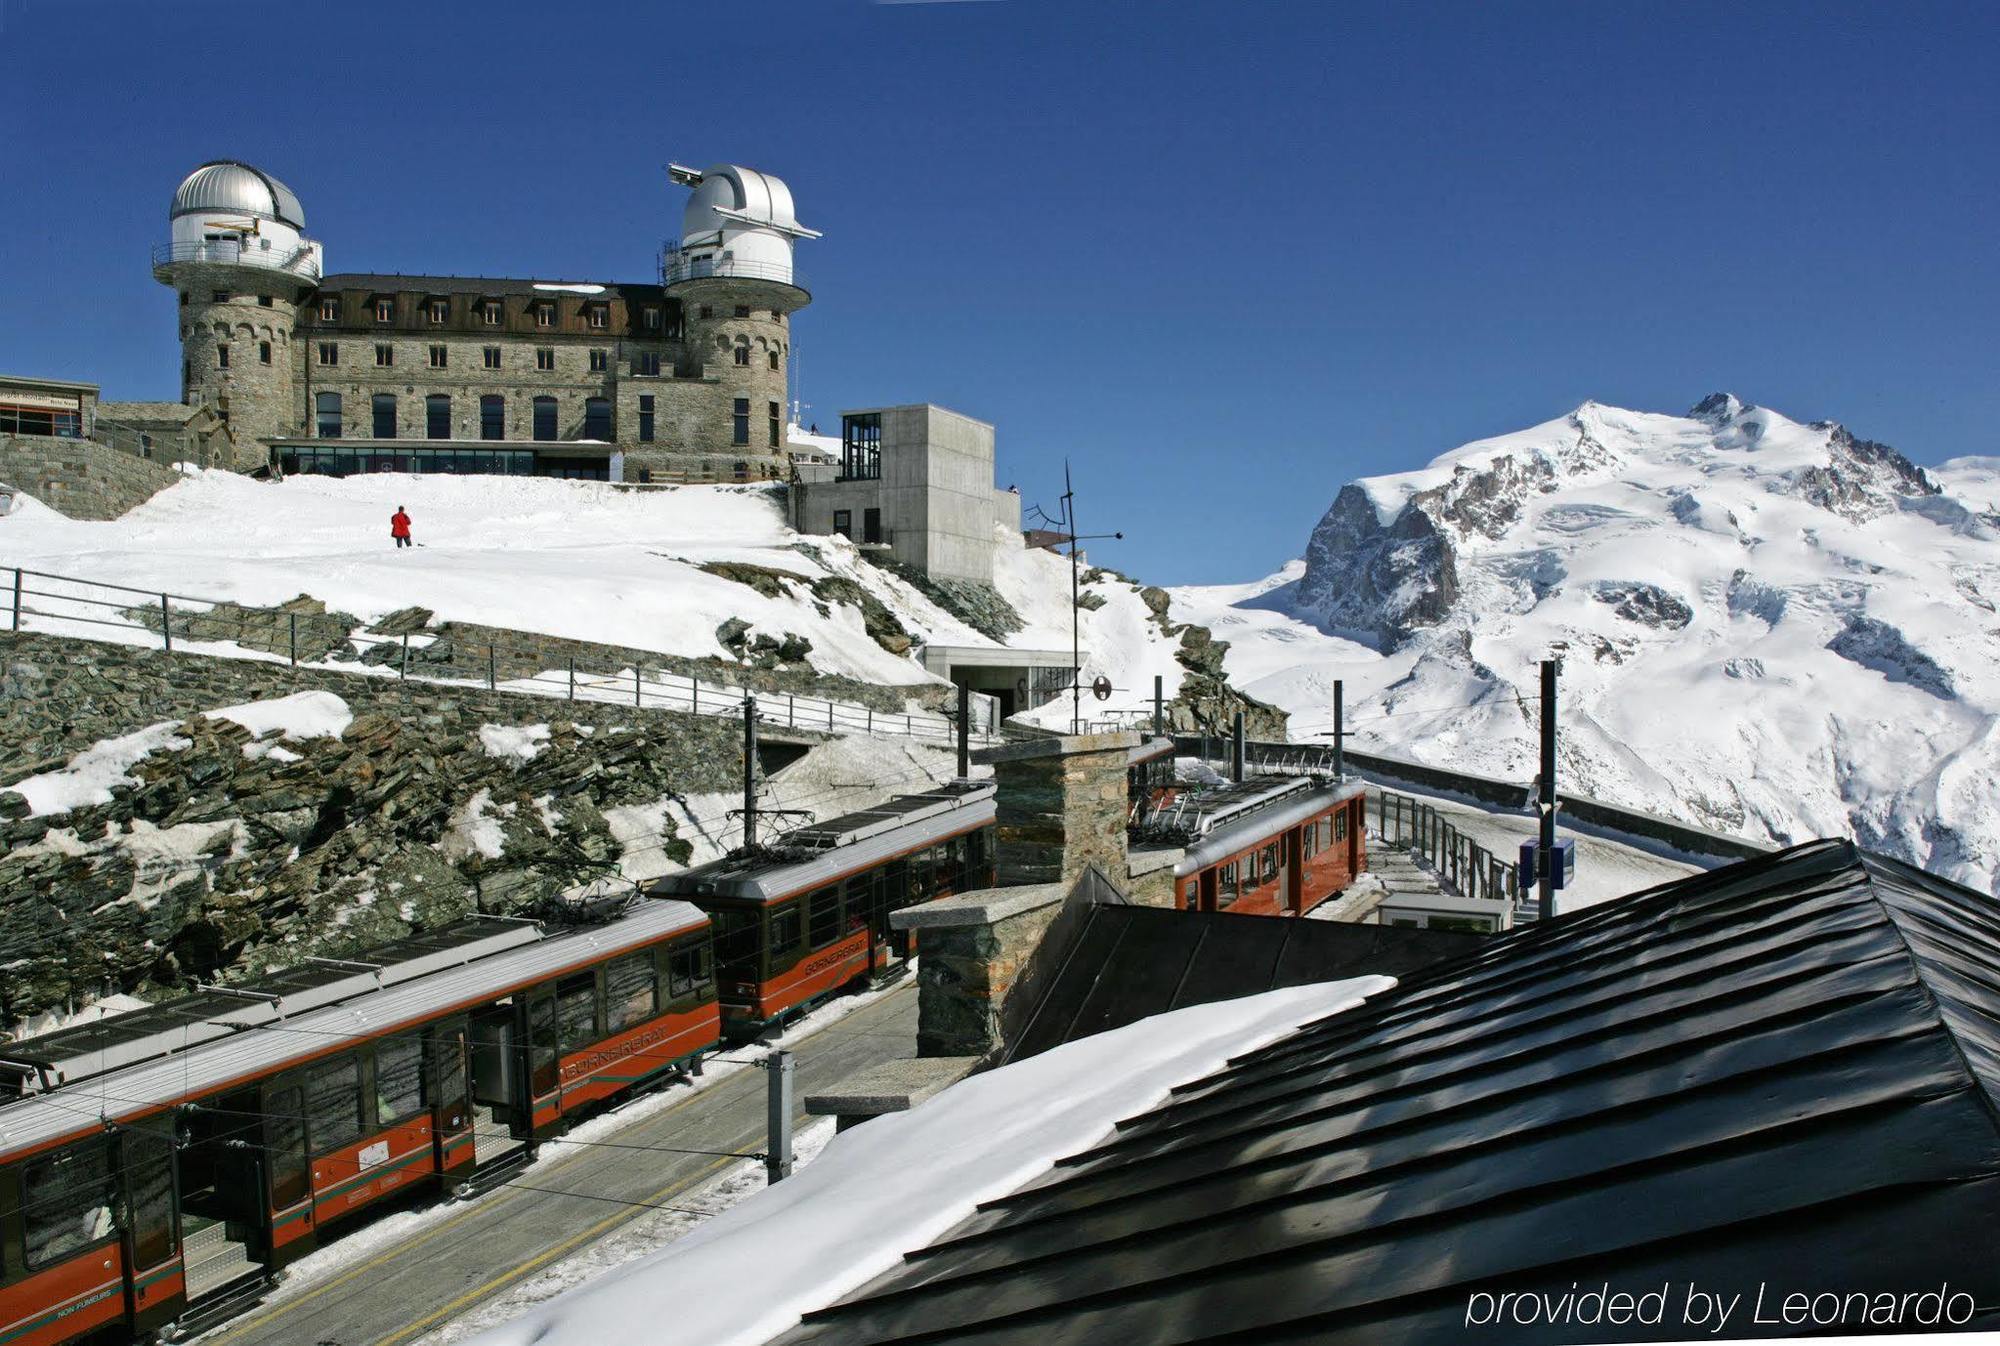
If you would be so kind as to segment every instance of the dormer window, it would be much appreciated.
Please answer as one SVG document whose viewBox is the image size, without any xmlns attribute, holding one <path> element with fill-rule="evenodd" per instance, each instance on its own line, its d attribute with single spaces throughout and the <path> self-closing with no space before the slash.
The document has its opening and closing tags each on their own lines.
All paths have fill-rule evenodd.
<svg viewBox="0 0 2000 1346">
<path fill-rule="evenodd" d="M 491 326 L 499 325 L 503 314 L 503 306 L 500 300 L 494 299 L 487 299 L 481 305 L 483 318 L 486 325 Z"/>
<path fill-rule="evenodd" d="M 649 331 L 657 331 L 660 326 L 660 310 L 656 307 L 648 306 L 642 310 L 642 327 Z"/>
<path fill-rule="evenodd" d="M 591 305 L 587 311 L 588 325 L 596 329 L 602 329 L 608 326 L 608 311 L 605 305 Z"/>
<path fill-rule="evenodd" d="M 390 322 L 394 320 L 394 298 L 377 298 L 374 303 L 375 321 L 380 322 Z"/>
<path fill-rule="evenodd" d="M 428 302 L 428 315 L 431 325 L 442 325 L 447 321 L 449 310 L 448 301 L 441 299 L 433 299 Z"/>
<path fill-rule="evenodd" d="M 549 303 L 539 303 L 535 307 L 536 325 L 540 327 L 550 327 L 554 326 L 555 306 Z"/>
<path fill-rule="evenodd" d="M 321 320 L 327 322 L 333 322 L 338 320 L 340 315 L 340 304 L 338 298 L 321 298 L 318 307 L 318 315 Z"/>
</svg>

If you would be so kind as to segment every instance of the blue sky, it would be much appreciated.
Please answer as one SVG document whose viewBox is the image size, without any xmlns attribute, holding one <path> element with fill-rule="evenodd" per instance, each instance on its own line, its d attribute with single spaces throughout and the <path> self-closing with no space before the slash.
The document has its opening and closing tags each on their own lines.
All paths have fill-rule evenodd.
<svg viewBox="0 0 2000 1346">
<path fill-rule="evenodd" d="M 2000 5 L 1039 3 L 477 4 L 350 3 L 261 10 L 237 4 L 0 0 L 0 131 L 11 189 L 0 197 L 0 370 L 99 381 L 112 398 L 177 396 L 173 297 L 146 272 L 175 182 L 201 159 L 244 157 L 297 190 L 332 269 L 648 280 L 685 197 L 664 179 L 664 162 L 744 162 L 785 176 L 821 241 L 803 246 L 799 268 L 816 301 L 795 324 L 800 390 L 824 429 L 843 407 L 930 399 L 998 424 L 1001 480 L 1053 504 L 1065 456 L 1075 464 L 1084 527 L 1128 532 L 1095 556 L 1157 583 L 1248 580 L 1293 557 L 1344 480 L 1414 466 L 1457 443 L 1557 416 L 1584 399 L 1675 411 L 1720 388 L 1803 419 L 1836 418 L 1925 462 L 2000 451 L 2000 258 L 1993 244 L 2000 196 Z"/>
</svg>

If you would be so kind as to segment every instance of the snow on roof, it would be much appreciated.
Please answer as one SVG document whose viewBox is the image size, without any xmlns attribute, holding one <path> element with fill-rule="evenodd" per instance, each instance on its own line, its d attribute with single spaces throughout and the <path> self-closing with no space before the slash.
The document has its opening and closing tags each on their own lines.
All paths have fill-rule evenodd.
<svg viewBox="0 0 2000 1346">
<path fill-rule="evenodd" d="M 801 1317 L 890 1269 L 971 1214 L 980 1202 L 1018 1190 L 1061 1158 L 1098 1140 L 1121 1120 L 1156 1105 L 1174 1086 L 1207 1076 L 1234 1058 L 1395 986 L 1392 977 L 1361 977 L 1182 1009 L 1058 1047 L 1022 1062 L 970 1077 L 909 1112 L 883 1116 L 837 1136 L 812 1165 L 648 1256 L 555 1299 L 537 1311 L 473 1339 L 477 1346 L 605 1346 L 657 1341 L 661 1313 L 671 1307 L 675 1338 L 709 1346 L 750 1346 L 791 1328 Z"/>
</svg>

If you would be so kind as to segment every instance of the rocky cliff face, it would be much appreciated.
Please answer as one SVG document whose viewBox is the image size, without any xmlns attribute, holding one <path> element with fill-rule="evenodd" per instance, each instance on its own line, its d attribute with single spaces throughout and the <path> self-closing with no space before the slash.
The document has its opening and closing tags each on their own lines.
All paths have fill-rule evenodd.
<svg viewBox="0 0 2000 1346">
<path fill-rule="evenodd" d="M 1332 677 L 1344 677 L 1364 747 L 1521 780 L 1533 773 L 1535 663 L 1552 652 L 1562 655 L 1562 771 L 1581 793 L 1775 842 L 1843 834 L 1984 888 L 2000 878 L 2000 625 L 2000 516 L 1994 512 L 1991 460 L 1959 460 L 1936 477 L 1896 450 L 1827 421 L 1801 423 L 1720 393 L 1678 417 L 1590 404 L 1547 424 L 1452 450 L 1418 471 L 1345 484 L 1308 542 L 1301 573 L 1248 588 L 1241 613 L 1202 618 L 1255 631 L 1231 636 L 1253 674 L 1245 691 L 1303 714 L 1324 706 Z M 1327 650 L 1320 663 L 1272 670 L 1289 646 Z"/>
</svg>

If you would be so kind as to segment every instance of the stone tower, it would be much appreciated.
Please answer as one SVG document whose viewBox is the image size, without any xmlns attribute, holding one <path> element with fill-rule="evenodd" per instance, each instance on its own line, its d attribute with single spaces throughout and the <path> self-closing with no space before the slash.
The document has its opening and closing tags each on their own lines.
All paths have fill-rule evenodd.
<svg viewBox="0 0 2000 1346">
<path fill-rule="evenodd" d="M 685 345 L 683 378 L 702 373 L 721 382 L 733 415 L 715 431 L 716 443 L 693 446 L 708 454 L 743 459 L 785 455 L 783 425 L 787 417 L 791 315 L 810 302 L 810 294 L 794 282 L 793 249 L 796 240 L 821 236 L 797 223 L 789 188 L 773 175 L 725 164 L 698 171 L 674 165 L 668 170 L 674 181 L 695 189 L 684 211 L 683 237 L 666 245 L 661 275 L 669 296 L 681 301 Z"/>
<path fill-rule="evenodd" d="M 300 389 L 304 352 L 292 349 L 298 303 L 317 287 L 322 273 L 322 245 L 304 236 L 304 214 L 297 197 L 278 180 L 249 165 L 225 159 L 201 165 L 178 186 L 170 213 L 170 241 L 153 252 L 153 276 L 177 291 L 183 357 L 182 402 L 211 407 L 228 424 L 248 466 L 262 461 L 261 442 L 301 432 L 305 420 Z"/>
</svg>

